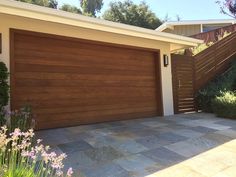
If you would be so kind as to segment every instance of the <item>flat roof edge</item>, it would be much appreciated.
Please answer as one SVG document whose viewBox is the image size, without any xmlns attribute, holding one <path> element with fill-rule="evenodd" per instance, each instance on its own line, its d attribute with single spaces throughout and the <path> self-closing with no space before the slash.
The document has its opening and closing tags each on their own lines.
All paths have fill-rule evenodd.
<svg viewBox="0 0 236 177">
<path fill-rule="evenodd" d="M 72 20 L 78 22 L 82 22 L 90 24 L 96 25 L 101 28 L 103 27 L 107 27 L 111 29 L 111 28 L 118 31 L 119 30 L 130 31 L 134 33 L 134 36 L 139 37 L 145 37 L 153 40 L 157 40 L 165 42 L 174 43 L 193 46 L 197 44 L 202 43 L 202 41 L 200 40 L 167 33 L 160 32 L 153 30 L 127 25 L 94 18 L 72 13 L 66 12 L 60 10 L 48 8 L 21 2 L 16 1 L 12 0 L 1 0 L 0 3 L 0 12 L 2 12 L 6 14 L 15 15 L 25 17 L 24 14 L 11 14 L 7 12 L 2 9 L 1 11 L 1 7 L 3 7 L 21 10 L 23 11 L 27 11 L 39 14 L 49 15 L 55 17 L 63 19 L 67 19 Z M 75 26 L 76 25 L 72 23 L 70 24 L 66 24 L 69 25 Z M 29 18 L 38 19 L 33 17 L 32 17 L 26 16 Z M 42 20 L 49 21 L 48 19 L 44 19 Z M 125 34 L 125 32 L 122 33 Z"/>
</svg>

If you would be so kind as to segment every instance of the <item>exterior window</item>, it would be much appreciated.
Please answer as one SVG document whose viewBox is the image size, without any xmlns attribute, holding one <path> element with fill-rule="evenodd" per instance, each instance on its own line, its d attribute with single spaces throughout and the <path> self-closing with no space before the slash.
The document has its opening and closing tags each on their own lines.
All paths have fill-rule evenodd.
<svg viewBox="0 0 236 177">
<path fill-rule="evenodd" d="M 230 25 L 230 24 L 221 25 L 219 24 L 217 25 L 203 25 L 203 32 L 206 32 L 214 30 L 220 28 Z"/>
</svg>

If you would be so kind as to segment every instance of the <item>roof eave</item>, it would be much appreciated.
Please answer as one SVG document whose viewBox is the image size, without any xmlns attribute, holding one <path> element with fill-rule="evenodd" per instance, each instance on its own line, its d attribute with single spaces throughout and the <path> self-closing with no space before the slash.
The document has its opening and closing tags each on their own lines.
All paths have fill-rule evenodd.
<svg viewBox="0 0 236 177">
<path fill-rule="evenodd" d="M 193 46 L 203 41 L 199 40 L 190 38 L 166 33 L 161 33 L 154 30 L 144 29 L 145 28 L 136 27 L 129 25 L 122 24 L 94 18 L 76 14 L 66 12 L 54 9 L 48 8 L 43 7 L 17 1 L 1 0 L 0 3 L 0 13 L 4 13 L 6 14 L 13 15 L 41 20 L 52 22 L 61 23 L 72 26 L 82 27 L 86 28 L 95 29 L 102 31 L 110 32 L 115 33 L 127 35 L 128 30 L 130 36 L 146 38 L 147 39 L 156 40 L 166 42 L 179 44 L 184 46 L 189 45 Z"/>
</svg>

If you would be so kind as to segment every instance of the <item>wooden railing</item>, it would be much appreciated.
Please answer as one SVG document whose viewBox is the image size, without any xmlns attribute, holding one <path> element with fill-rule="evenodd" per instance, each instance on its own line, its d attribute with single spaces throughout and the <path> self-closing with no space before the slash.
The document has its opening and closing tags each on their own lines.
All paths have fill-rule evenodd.
<svg viewBox="0 0 236 177">
<path fill-rule="evenodd" d="M 217 42 L 205 50 L 194 56 L 189 56 L 172 54 L 171 59 L 172 57 L 172 68 L 173 78 L 172 76 L 173 83 L 175 111 L 177 113 L 184 112 L 188 112 L 196 109 L 195 102 L 195 96 L 199 89 L 203 88 L 207 83 L 213 79 L 218 75 L 222 73 L 228 69 L 232 60 L 236 60 L 236 32 L 233 33 L 221 40 Z"/>
<path fill-rule="evenodd" d="M 231 25 L 227 26 L 217 29 L 206 32 L 201 33 L 190 36 L 190 37 L 198 39 L 204 40 L 205 43 L 214 42 L 214 44 L 217 40 L 218 41 L 219 36 L 222 36 L 226 33 L 224 32 L 231 33 L 235 31 L 236 31 L 236 24 Z"/>
<path fill-rule="evenodd" d="M 195 69 L 194 68 L 195 74 L 195 89 L 196 91 L 205 86 L 205 84 L 209 82 L 211 80 L 217 75 L 221 73 L 226 70 L 229 66 L 229 64 L 236 56 L 236 32 L 233 32 L 232 34 L 217 42 L 205 50 L 201 52 L 193 57 L 194 61 Z"/>
</svg>

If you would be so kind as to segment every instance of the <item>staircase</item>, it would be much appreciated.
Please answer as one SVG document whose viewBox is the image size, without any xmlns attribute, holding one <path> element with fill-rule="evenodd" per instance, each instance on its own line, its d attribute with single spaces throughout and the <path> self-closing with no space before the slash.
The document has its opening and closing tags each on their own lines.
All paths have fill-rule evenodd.
<svg viewBox="0 0 236 177">
<path fill-rule="evenodd" d="M 218 75 L 222 73 L 227 69 L 228 69 L 230 65 L 229 65 L 232 60 L 236 59 L 236 31 L 230 35 L 223 39 L 217 42 L 205 50 L 194 56 L 195 70 L 195 90 L 197 91 L 206 85 L 209 81 L 213 79 Z"/>
<path fill-rule="evenodd" d="M 230 34 L 230 35 L 215 43 L 211 46 L 205 50 L 194 56 L 189 56 L 172 54 L 172 69 L 173 79 L 172 77 L 173 85 L 174 102 L 175 108 L 175 113 L 191 112 L 196 110 L 195 96 L 199 89 L 203 88 L 207 83 L 213 79 L 218 75 L 226 71 L 230 67 L 230 63 L 234 60 L 236 60 L 236 31 Z"/>
</svg>

